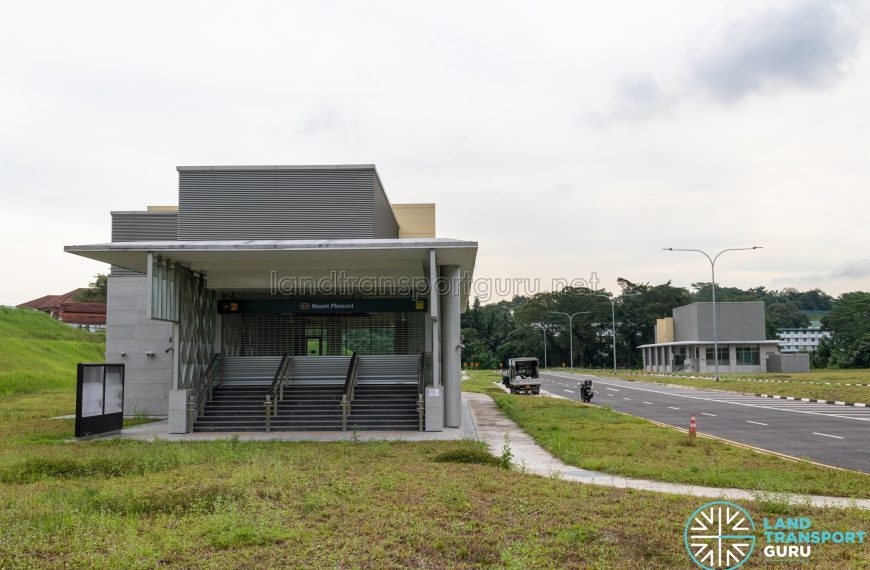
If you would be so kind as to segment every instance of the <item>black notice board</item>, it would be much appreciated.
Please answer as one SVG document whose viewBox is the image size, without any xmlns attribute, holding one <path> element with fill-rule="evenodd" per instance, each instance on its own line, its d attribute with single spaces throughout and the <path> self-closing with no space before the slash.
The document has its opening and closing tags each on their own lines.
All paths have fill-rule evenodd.
<svg viewBox="0 0 870 570">
<path fill-rule="evenodd" d="M 77 367 L 77 379 L 75 433 L 75 437 L 85 437 L 119 431 L 123 428 L 124 377 L 125 369 L 124 364 L 100 364 L 79 363 Z"/>
</svg>

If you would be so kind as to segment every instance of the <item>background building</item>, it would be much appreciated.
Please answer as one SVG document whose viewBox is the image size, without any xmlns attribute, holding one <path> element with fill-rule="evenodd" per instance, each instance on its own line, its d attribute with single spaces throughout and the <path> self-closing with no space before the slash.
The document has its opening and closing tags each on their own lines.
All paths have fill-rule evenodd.
<svg viewBox="0 0 870 570">
<path fill-rule="evenodd" d="M 81 302 L 75 300 L 78 294 L 85 292 L 85 289 L 80 288 L 61 295 L 48 295 L 20 304 L 17 308 L 27 308 L 46 313 L 56 320 L 75 328 L 85 329 L 94 332 L 105 329 L 106 321 L 106 303 Z"/>
<path fill-rule="evenodd" d="M 364 403 L 354 403 L 351 420 L 358 429 L 404 429 L 418 424 L 418 385 L 444 390 L 426 390 L 426 421 L 457 428 L 460 424 L 460 312 L 466 308 L 477 243 L 436 237 L 434 204 L 390 205 L 374 165 L 306 166 L 179 167 L 179 206 L 150 207 L 144 211 L 112 212 L 112 243 L 66 247 L 66 251 L 113 265 L 108 286 L 107 361 L 126 363 L 125 413 L 168 414 L 172 431 L 264 428 L 264 396 L 287 356 L 287 401 L 276 410 L 285 429 L 335 429 L 341 415 L 338 393 L 352 375 L 358 375 Z M 210 381 L 221 386 L 218 402 L 198 407 Z"/>
<path fill-rule="evenodd" d="M 777 334 L 780 340 L 779 344 L 780 350 L 784 353 L 801 352 L 812 352 L 816 350 L 822 338 L 829 338 L 831 333 L 822 330 L 820 321 L 811 321 L 811 326 L 803 328 L 788 328 L 778 329 Z"/>
<path fill-rule="evenodd" d="M 659 372 L 714 372 L 716 363 L 714 344 L 712 304 L 704 302 L 674 308 L 672 316 L 656 320 L 656 343 L 641 346 L 645 370 Z M 766 372 L 769 355 L 779 354 L 778 341 L 765 339 L 765 318 L 763 302 L 716 302 L 720 372 Z"/>
</svg>

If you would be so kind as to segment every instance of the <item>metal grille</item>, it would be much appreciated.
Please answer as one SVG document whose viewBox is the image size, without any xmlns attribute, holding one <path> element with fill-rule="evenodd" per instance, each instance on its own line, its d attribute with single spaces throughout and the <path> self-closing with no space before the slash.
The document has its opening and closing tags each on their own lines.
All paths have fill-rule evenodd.
<svg viewBox="0 0 870 570">
<path fill-rule="evenodd" d="M 424 315 L 418 312 L 408 313 L 374 313 L 355 315 L 277 315 L 255 314 L 228 314 L 222 316 L 222 355 L 227 356 L 272 356 L 287 353 L 294 356 L 346 356 L 356 352 L 361 355 L 403 355 L 418 354 L 424 347 Z"/>
<path fill-rule="evenodd" d="M 185 268 L 179 267 L 175 270 L 179 310 L 178 344 L 179 388 L 188 388 L 193 386 L 195 382 L 207 369 L 214 353 L 216 315 L 214 310 L 216 299 L 214 291 L 207 289 L 203 277 Z"/>
</svg>

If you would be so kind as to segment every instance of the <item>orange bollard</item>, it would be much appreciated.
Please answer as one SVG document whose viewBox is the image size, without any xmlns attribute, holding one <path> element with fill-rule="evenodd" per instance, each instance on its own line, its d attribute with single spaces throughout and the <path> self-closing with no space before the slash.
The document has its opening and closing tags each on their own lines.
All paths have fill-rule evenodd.
<svg viewBox="0 0 870 570">
<path fill-rule="evenodd" d="M 689 437 L 695 437 L 696 435 L 696 418 L 694 414 L 691 417 L 690 422 L 689 433 Z"/>
</svg>

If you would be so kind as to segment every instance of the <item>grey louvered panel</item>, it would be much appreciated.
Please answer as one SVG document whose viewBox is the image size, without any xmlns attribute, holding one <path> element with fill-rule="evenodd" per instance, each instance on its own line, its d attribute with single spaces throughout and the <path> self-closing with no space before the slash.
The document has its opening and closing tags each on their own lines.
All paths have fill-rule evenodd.
<svg viewBox="0 0 870 570">
<path fill-rule="evenodd" d="M 395 239 L 399 237 L 399 227 L 389 201 L 377 175 L 374 178 L 374 237 L 380 239 Z"/>
<path fill-rule="evenodd" d="M 124 211 L 122 212 L 111 212 L 112 218 L 111 236 L 112 242 L 136 242 L 162 240 L 177 240 L 178 217 L 176 213 L 170 212 Z M 134 275 L 143 275 L 138 272 L 116 266 L 111 266 L 111 275 L 115 276 Z"/>
<path fill-rule="evenodd" d="M 177 240 L 178 215 L 173 212 L 143 212 L 112 212 L 112 242 L 134 242 L 168 240 Z"/>
<path fill-rule="evenodd" d="M 370 169 L 212 170 L 181 169 L 179 173 L 179 240 L 243 239 L 345 239 L 374 237 L 374 170 Z"/>
<path fill-rule="evenodd" d="M 271 383 L 281 360 L 281 356 L 267 356 L 263 357 L 224 357 L 222 367 L 222 384 L 231 385 L 245 384 L 260 385 Z"/>
<path fill-rule="evenodd" d="M 366 384 L 399 383 L 417 384 L 418 380 L 420 357 L 417 353 L 412 355 L 368 355 L 360 356 L 358 384 Z"/>
<path fill-rule="evenodd" d="M 288 372 L 288 382 L 293 385 L 344 385 L 351 357 L 343 356 L 297 356 L 291 357 Z M 358 384 L 408 383 L 416 385 L 419 366 L 419 355 L 398 355 L 359 356 Z M 271 383 L 281 359 L 280 355 L 266 357 L 225 357 L 223 362 L 222 383 L 228 385 L 263 385 Z"/>
<path fill-rule="evenodd" d="M 351 358 L 347 356 L 297 356 L 290 359 L 288 382 L 292 385 L 308 385 L 315 384 L 344 385 Z"/>
</svg>

